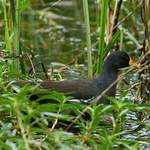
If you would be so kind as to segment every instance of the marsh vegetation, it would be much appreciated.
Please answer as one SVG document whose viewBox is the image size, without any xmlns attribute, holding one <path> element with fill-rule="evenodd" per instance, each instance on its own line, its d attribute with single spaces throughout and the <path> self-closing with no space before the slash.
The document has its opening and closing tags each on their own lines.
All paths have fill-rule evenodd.
<svg viewBox="0 0 150 150">
<path fill-rule="evenodd" d="M 150 0 L 133 0 L 129 1 L 123 0 L 38 0 L 0 0 L 0 149 L 5 150 L 75 150 L 114 150 L 118 150 L 122 149 L 127 150 L 150 150 L 150 49 Z M 95 103 L 88 105 L 81 103 L 67 103 L 72 97 L 53 91 L 46 91 L 38 100 L 30 99 L 30 95 L 39 91 L 37 85 L 27 85 L 29 84 L 18 85 L 12 84 L 17 80 L 31 81 L 35 83 L 46 80 L 58 80 L 90 79 L 99 74 L 104 60 L 109 52 L 118 50 L 125 51 L 133 58 L 131 62 L 139 67 L 128 68 L 122 71 L 117 86 L 117 90 L 116 97 L 108 97 L 111 102 L 111 105 L 96 105 Z M 43 99 L 53 98 L 54 103 L 41 103 Z"/>
</svg>

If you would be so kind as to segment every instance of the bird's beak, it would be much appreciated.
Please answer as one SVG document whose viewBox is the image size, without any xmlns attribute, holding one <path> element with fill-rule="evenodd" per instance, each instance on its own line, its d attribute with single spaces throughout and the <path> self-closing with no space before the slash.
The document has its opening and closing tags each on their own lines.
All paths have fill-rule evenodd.
<svg viewBox="0 0 150 150">
<path fill-rule="evenodd" d="M 130 60 L 129 61 L 129 67 L 121 68 L 118 69 L 121 71 L 128 69 L 130 67 L 134 68 L 135 69 L 140 69 L 141 67 L 140 68 L 140 63 L 134 58 L 136 57 L 130 56 L 129 55 Z"/>
<path fill-rule="evenodd" d="M 140 68 L 140 63 L 132 56 L 128 56 L 130 57 L 129 64 L 131 67 L 138 69 Z"/>
</svg>

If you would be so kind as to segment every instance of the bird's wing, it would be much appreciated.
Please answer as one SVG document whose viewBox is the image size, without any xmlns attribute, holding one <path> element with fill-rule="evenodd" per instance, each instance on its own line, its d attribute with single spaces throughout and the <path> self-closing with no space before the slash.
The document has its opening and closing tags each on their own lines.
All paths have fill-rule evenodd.
<svg viewBox="0 0 150 150">
<path fill-rule="evenodd" d="M 74 81 L 69 81 L 53 82 L 43 82 L 41 83 L 41 87 L 46 89 L 55 90 L 59 92 L 63 92 L 67 95 L 73 96 L 74 98 L 83 99 L 88 99 L 96 95 L 97 93 L 97 88 L 95 84 L 90 80 L 72 80 Z"/>
</svg>

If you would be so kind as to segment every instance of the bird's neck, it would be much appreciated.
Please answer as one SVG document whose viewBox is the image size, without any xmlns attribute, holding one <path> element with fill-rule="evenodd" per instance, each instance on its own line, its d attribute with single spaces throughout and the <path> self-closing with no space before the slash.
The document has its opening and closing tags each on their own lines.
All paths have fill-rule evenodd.
<svg viewBox="0 0 150 150">
<path fill-rule="evenodd" d="M 112 83 L 117 79 L 118 75 L 118 70 L 114 69 L 113 69 L 110 67 L 105 68 L 105 66 L 103 70 L 102 68 L 102 71 L 100 75 L 95 78 L 96 82 L 101 84 L 101 82 L 105 82 L 104 83 L 106 86 L 111 84 Z"/>
</svg>

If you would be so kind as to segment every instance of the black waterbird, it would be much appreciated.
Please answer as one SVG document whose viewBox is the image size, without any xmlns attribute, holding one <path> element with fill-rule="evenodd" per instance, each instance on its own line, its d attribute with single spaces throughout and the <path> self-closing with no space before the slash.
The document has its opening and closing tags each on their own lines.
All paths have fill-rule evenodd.
<svg viewBox="0 0 150 150">
<path fill-rule="evenodd" d="M 92 101 L 92 99 L 100 94 L 106 89 L 117 79 L 119 70 L 121 68 L 128 67 L 129 65 L 129 61 L 130 59 L 127 53 L 123 51 L 114 51 L 116 52 L 111 52 L 106 58 L 104 61 L 101 74 L 99 75 L 95 78 L 91 80 L 71 80 L 54 82 L 50 81 L 44 81 L 40 83 L 40 88 L 51 90 L 55 90 L 56 91 L 65 93 L 65 95 L 68 95 L 80 100 L 83 102 L 88 100 Z M 115 84 L 107 91 L 106 95 L 109 96 L 115 96 L 116 90 L 116 84 Z M 97 103 L 109 104 L 111 102 L 104 97 L 100 98 Z"/>
</svg>

